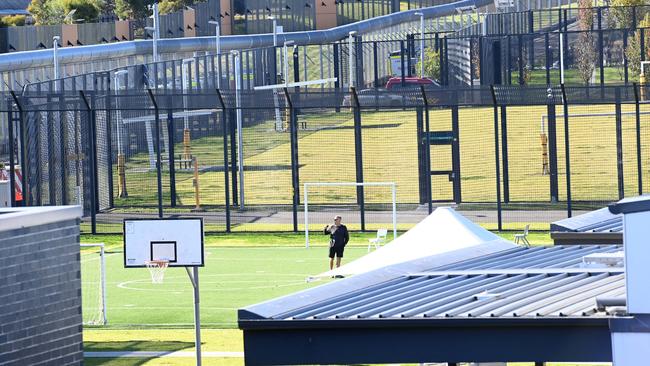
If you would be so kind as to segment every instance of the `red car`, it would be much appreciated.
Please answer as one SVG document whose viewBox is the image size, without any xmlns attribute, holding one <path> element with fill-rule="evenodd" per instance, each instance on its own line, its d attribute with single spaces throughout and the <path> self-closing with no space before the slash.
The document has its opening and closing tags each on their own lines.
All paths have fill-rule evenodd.
<svg viewBox="0 0 650 366">
<path fill-rule="evenodd" d="M 402 88 L 410 88 L 422 86 L 437 85 L 433 80 L 428 78 L 410 77 L 404 77 L 404 86 L 402 86 L 402 77 L 391 77 L 388 81 L 385 87 L 388 90 L 396 90 Z"/>
</svg>

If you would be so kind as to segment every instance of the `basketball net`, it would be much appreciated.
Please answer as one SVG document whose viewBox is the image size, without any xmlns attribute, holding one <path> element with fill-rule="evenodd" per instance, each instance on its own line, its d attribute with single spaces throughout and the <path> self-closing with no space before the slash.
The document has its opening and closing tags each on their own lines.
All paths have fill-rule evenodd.
<svg viewBox="0 0 650 366">
<path fill-rule="evenodd" d="M 165 260 L 154 260 L 150 261 L 146 261 L 145 264 L 149 270 L 152 280 L 152 284 L 158 284 L 163 283 L 165 270 L 168 268 L 169 261 Z"/>
</svg>

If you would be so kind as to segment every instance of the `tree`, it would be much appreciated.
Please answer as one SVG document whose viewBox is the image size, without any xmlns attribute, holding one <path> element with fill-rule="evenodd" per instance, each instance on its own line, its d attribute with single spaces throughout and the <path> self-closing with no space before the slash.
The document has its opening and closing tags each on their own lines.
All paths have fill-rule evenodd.
<svg viewBox="0 0 650 366">
<path fill-rule="evenodd" d="M 638 76 L 640 75 L 640 64 L 642 60 L 641 55 L 641 34 L 639 34 L 645 30 L 641 29 L 637 29 L 637 31 L 629 38 L 627 47 L 625 51 L 625 56 L 627 60 L 628 69 L 631 77 L 634 80 L 638 80 Z M 646 31 L 644 39 L 644 60 L 650 60 L 650 33 Z M 650 27 L 650 14 L 646 14 L 642 21 L 638 23 L 640 28 L 645 28 Z"/>
<path fill-rule="evenodd" d="M 432 48 L 428 48 L 430 49 L 425 49 L 424 60 L 424 71 L 425 75 L 426 75 L 432 79 L 436 80 L 440 80 L 440 54 Z"/>
<path fill-rule="evenodd" d="M 61 3 L 57 0 L 32 0 L 28 8 L 28 10 L 34 18 L 36 25 L 49 25 L 62 24 L 66 13 L 65 13 Z"/>
<path fill-rule="evenodd" d="M 609 8 L 616 28 L 633 28 L 635 12 L 637 21 L 644 18 L 645 7 L 637 7 L 635 11 L 632 7 L 643 5 L 646 5 L 644 0 L 611 0 L 611 8 Z"/>
<path fill-rule="evenodd" d="M 578 25 L 580 32 L 578 37 L 578 41 L 575 47 L 576 51 L 576 56 L 579 78 L 587 85 L 591 79 L 595 68 L 594 63 L 596 56 L 596 51 L 594 43 L 594 39 L 592 29 L 593 21 L 591 4 L 591 0 L 580 0 L 578 4 L 580 9 L 578 15 Z"/>
<path fill-rule="evenodd" d="M 185 6 L 189 6 L 195 3 L 191 0 L 161 0 L 159 3 L 159 10 L 161 14 L 166 14 L 174 12 L 181 10 Z"/>
<path fill-rule="evenodd" d="M 19 26 L 21 26 L 25 24 L 26 15 L 15 15 L 13 16 L 8 16 L 0 17 L 0 27 Z"/>
<path fill-rule="evenodd" d="M 103 6 L 103 1 L 99 0 L 62 0 L 62 6 L 66 15 L 70 13 L 73 10 L 75 10 L 74 15 L 70 19 L 66 19 L 66 23 L 74 23 L 75 19 L 80 19 L 86 22 L 96 22 L 99 16 L 101 10 Z"/>
<path fill-rule="evenodd" d="M 148 17 L 151 13 L 148 6 L 153 4 L 155 0 L 115 0 L 115 13 L 119 18 L 123 20 L 128 19 L 140 19 Z"/>
</svg>

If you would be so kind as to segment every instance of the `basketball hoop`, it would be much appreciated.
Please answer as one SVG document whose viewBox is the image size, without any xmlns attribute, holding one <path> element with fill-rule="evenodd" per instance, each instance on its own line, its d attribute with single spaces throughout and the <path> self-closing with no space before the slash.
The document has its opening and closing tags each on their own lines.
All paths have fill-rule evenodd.
<svg viewBox="0 0 650 366">
<path fill-rule="evenodd" d="M 151 276 L 153 284 L 158 284 L 163 283 L 164 275 L 165 271 L 168 267 L 169 261 L 167 260 L 152 260 L 150 261 L 145 261 L 145 266 L 149 269 Z"/>
</svg>

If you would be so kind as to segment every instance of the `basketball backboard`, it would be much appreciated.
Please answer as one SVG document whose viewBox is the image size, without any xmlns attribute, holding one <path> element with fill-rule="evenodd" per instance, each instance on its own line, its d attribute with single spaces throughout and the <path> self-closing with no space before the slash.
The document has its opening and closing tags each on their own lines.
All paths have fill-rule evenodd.
<svg viewBox="0 0 650 366">
<path fill-rule="evenodd" d="M 203 222 L 201 218 L 177 218 L 173 219 L 124 219 L 124 267 L 145 267 L 147 261 L 164 260 L 169 262 L 168 267 L 204 266 L 204 259 Z"/>
</svg>

